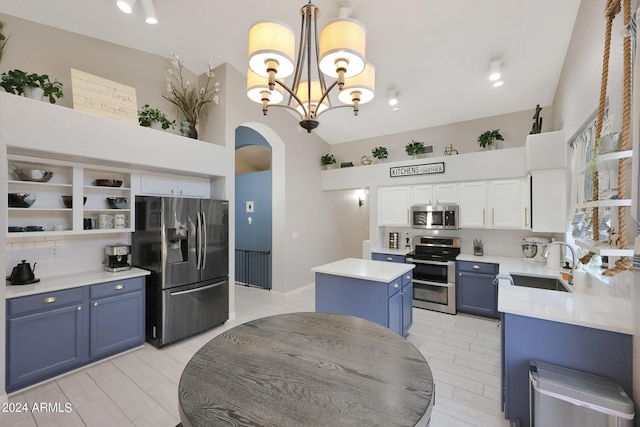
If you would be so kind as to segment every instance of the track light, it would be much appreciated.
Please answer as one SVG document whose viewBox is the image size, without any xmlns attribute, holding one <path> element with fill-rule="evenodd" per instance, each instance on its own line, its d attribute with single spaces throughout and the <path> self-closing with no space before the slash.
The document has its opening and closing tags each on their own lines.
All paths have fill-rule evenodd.
<svg viewBox="0 0 640 427">
<path fill-rule="evenodd" d="M 501 78 L 501 74 L 502 62 L 499 60 L 495 60 L 491 62 L 489 79 L 492 81 L 497 81 Z"/>
<path fill-rule="evenodd" d="M 123 12 L 127 14 L 131 14 L 133 9 L 134 3 L 135 5 L 136 0 L 118 0 L 116 3 L 119 9 Z"/>
<path fill-rule="evenodd" d="M 388 103 L 392 108 L 393 112 L 399 109 L 398 101 L 398 91 L 394 89 L 395 90 L 390 90 L 388 93 Z"/>
<path fill-rule="evenodd" d="M 157 24 L 158 22 L 154 7 L 152 0 L 141 0 L 142 7 L 145 15 L 145 22 L 149 24 Z"/>
</svg>

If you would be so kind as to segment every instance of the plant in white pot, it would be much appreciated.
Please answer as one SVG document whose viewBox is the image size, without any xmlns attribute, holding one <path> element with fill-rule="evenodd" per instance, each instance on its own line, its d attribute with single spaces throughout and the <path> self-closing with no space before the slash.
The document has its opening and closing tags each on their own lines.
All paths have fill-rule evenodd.
<svg viewBox="0 0 640 427">
<path fill-rule="evenodd" d="M 424 148 L 424 143 L 419 141 L 412 140 L 412 141 L 405 146 L 405 150 L 407 154 L 415 159 L 417 155 L 421 153 Z"/>
<path fill-rule="evenodd" d="M 62 83 L 57 81 L 51 82 L 48 75 L 44 74 L 41 75 L 34 73 L 29 74 L 21 70 L 15 69 L 1 74 L 0 85 L 6 92 L 41 100 L 48 98 L 50 103 L 55 104 L 57 99 L 64 97 L 62 90 Z"/>
<path fill-rule="evenodd" d="M 329 169 L 332 165 L 336 163 L 336 160 L 334 155 L 329 153 L 322 156 L 321 157 L 321 163 L 322 169 Z"/>
<path fill-rule="evenodd" d="M 380 162 L 384 162 L 388 157 L 388 149 L 383 146 L 379 146 L 381 147 L 376 147 L 372 149 L 372 156 Z"/>
<path fill-rule="evenodd" d="M 499 128 L 494 130 L 489 130 L 481 134 L 477 139 L 478 144 L 483 148 L 497 148 L 497 143 L 494 141 L 504 141 L 503 137 L 500 133 Z"/>
<path fill-rule="evenodd" d="M 150 127 L 156 129 L 161 129 L 165 130 L 170 128 L 174 128 L 176 121 L 170 121 L 163 112 L 158 109 L 151 108 L 149 104 L 145 104 L 138 112 L 139 124 L 144 127 Z"/>
</svg>

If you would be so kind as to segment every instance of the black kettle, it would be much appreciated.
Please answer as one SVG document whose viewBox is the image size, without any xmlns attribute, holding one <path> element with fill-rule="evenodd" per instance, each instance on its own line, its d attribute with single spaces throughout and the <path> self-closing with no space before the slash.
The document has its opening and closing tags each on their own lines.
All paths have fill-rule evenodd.
<svg viewBox="0 0 640 427">
<path fill-rule="evenodd" d="M 27 260 L 22 260 L 22 262 L 13 268 L 10 278 L 9 278 L 12 284 L 22 284 L 33 283 L 35 280 L 34 271 L 36 263 L 34 263 L 34 269 L 31 268 L 30 264 L 25 261 Z"/>
</svg>

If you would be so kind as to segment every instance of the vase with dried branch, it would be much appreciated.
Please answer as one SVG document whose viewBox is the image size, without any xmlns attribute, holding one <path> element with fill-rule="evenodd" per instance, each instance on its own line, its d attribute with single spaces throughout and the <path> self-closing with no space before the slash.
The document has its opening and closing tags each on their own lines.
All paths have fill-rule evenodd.
<svg viewBox="0 0 640 427">
<path fill-rule="evenodd" d="M 212 102 L 217 105 L 220 101 L 219 92 L 220 83 L 212 80 L 215 76 L 214 67 L 209 63 L 205 78 L 192 84 L 190 80 L 184 76 L 184 65 L 182 59 L 176 54 L 172 52 L 172 58 L 171 63 L 173 68 L 168 69 L 167 84 L 167 89 L 168 95 L 163 95 L 164 98 L 176 106 L 178 110 L 189 124 L 191 130 L 189 136 L 197 139 L 197 133 L 196 126 L 201 118 L 206 114 L 208 104 Z"/>
</svg>

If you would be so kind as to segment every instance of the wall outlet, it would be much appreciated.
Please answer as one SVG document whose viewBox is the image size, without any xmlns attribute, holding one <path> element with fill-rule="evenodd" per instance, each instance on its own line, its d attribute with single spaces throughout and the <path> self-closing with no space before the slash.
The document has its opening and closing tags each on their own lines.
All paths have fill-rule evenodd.
<svg viewBox="0 0 640 427">
<path fill-rule="evenodd" d="M 60 246 L 51 246 L 50 249 L 50 256 L 52 257 L 56 257 L 64 253 L 64 247 Z"/>
</svg>

